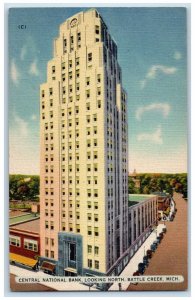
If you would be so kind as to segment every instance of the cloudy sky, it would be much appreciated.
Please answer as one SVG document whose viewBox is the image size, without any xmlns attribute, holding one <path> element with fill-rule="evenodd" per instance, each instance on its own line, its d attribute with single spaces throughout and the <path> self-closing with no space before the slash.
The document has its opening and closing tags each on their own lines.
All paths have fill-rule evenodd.
<svg viewBox="0 0 195 300">
<path fill-rule="evenodd" d="M 186 69 L 186 13 L 184 8 L 98 8 L 99 11 L 118 45 L 118 58 L 123 74 L 123 85 L 128 94 L 129 157 L 129 171 L 135 169 L 139 172 L 164 172 L 173 173 L 187 171 L 187 92 Z M 10 9 L 9 16 L 9 114 L 10 173 L 31 174 L 39 174 L 39 84 L 46 81 L 46 69 L 47 61 L 51 59 L 53 54 L 53 39 L 58 36 L 59 24 L 63 23 L 70 16 L 87 8 L 31 8 L 21 9 Z M 27 29 L 18 29 L 19 24 L 25 24 Z"/>
</svg>

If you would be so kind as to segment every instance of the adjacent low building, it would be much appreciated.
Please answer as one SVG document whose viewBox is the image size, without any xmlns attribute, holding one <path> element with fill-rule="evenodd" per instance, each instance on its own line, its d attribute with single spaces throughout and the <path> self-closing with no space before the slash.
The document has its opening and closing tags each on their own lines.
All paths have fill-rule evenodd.
<svg viewBox="0 0 195 300">
<path fill-rule="evenodd" d="M 38 262 L 38 258 L 40 254 L 40 218 L 36 217 L 32 214 L 24 214 L 17 216 L 10 219 L 9 237 L 10 253 L 10 262 L 21 265 L 27 266 L 32 268 L 36 268 Z"/>
<path fill-rule="evenodd" d="M 167 218 L 169 215 L 171 208 L 171 206 L 172 198 L 170 194 L 163 192 L 157 192 L 153 193 L 157 196 L 158 210 L 158 220 L 167 220 Z"/>
<path fill-rule="evenodd" d="M 157 215 L 158 211 L 157 196 L 153 195 L 135 194 L 129 194 L 129 206 L 128 210 L 129 226 L 129 238 L 128 236 L 130 248 L 129 250 L 130 254 L 131 258 L 134 254 L 143 243 L 151 232 L 153 228 L 157 225 Z"/>
</svg>

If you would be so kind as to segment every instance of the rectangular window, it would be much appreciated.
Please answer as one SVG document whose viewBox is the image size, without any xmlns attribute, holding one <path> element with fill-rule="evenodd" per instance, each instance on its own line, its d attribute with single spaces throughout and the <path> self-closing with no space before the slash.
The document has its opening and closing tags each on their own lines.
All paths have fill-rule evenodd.
<svg viewBox="0 0 195 300">
<path fill-rule="evenodd" d="M 89 86 L 90 84 L 90 77 L 87 77 L 86 80 L 86 85 Z"/>
<path fill-rule="evenodd" d="M 80 71 L 78 70 L 76 70 L 76 78 L 79 78 L 80 76 Z"/>
<path fill-rule="evenodd" d="M 9 243 L 10 245 L 20 247 L 21 245 L 21 241 L 20 237 L 11 235 L 9 237 Z"/>
<path fill-rule="evenodd" d="M 99 219 L 97 214 L 95 214 L 94 217 L 95 222 L 98 222 Z"/>
<path fill-rule="evenodd" d="M 100 228 L 96 227 L 95 226 L 94 231 L 95 236 L 99 236 L 99 229 Z"/>
<path fill-rule="evenodd" d="M 53 95 L 53 89 L 51 88 L 49 88 L 49 94 L 50 96 Z"/>
<path fill-rule="evenodd" d="M 91 226 L 88 226 L 88 235 L 92 235 L 92 230 Z"/>
<path fill-rule="evenodd" d="M 95 260 L 95 269 L 99 269 L 99 261 Z"/>
<path fill-rule="evenodd" d="M 63 62 L 62 65 L 62 70 L 65 70 L 65 62 Z"/>
<path fill-rule="evenodd" d="M 88 259 L 88 268 L 92 268 L 92 260 L 90 259 Z"/>
<path fill-rule="evenodd" d="M 99 73 L 97 76 L 97 83 L 100 83 L 101 81 L 101 75 Z"/>
<path fill-rule="evenodd" d="M 24 248 L 29 250 L 37 252 L 38 250 L 38 245 L 37 241 L 28 239 L 24 239 Z"/>
<path fill-rule="evenodd" d="M 88 62 L 91 62 L 92 60 L 92 53 L 88 53 Z"/>
<path fill-rule="evenodd" d="M 100 247 L 96 246 L 95 245 L 94 250 L 95 255 L 98 255 L 99 253 L 99 248 Z"/>
<path fill-rule="evenodd" d="M 66 223 L 62 222 L 62 231 L 65 231 L 66 229 L 65 224 Z"/>
<path fill-rule="evenodd" d="M 50 223 L 50 229 L 53 230 L 54 230 L 54 222 L 52 220 Z"/>
<path fill-rule="evenodd" d="M 92 246 L 90 245 L 87 246 L 87 251 L 88 253 L 92 253 Z"/>
<path fill-rule="evenodd" d="M 90 98 L 90 90 L 87 90 L 86 93 L 86 97 L 89 98 Z"/>
<path fill-rule="evenodd" d="M 94 209 L 98 209 L 98 202 L 94 202 Z"/>
</svg>

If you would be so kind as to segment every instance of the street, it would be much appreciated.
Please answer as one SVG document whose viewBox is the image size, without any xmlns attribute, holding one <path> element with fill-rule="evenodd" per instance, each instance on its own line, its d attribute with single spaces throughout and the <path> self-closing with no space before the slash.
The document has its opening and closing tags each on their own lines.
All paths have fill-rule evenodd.
<svg viewBox="0 0 195 300">
<path fill-rule="evenodd" d="M 181 194 L 174 193 L 174 198 L 177 210 L 175 218 L 173 222 L 166 222 L 167 228 L 167 232 L 164 237 L 161 243 L 158 247 L 151 260 L 148 267 L 143 275 L 183 275 L 185 279 L 183 283 L 157 283 L 141 284 L 135 285 L 131 284 L 128 288 L 129 291 L 144 290 L 186 290 L 188 285 L 187 282 L 187 255 L 188 257 L 187 248 L 188 250 L 187 243 L 188 243 L 187 236 L 187 202 L 182 198 Z"/>
</svg>

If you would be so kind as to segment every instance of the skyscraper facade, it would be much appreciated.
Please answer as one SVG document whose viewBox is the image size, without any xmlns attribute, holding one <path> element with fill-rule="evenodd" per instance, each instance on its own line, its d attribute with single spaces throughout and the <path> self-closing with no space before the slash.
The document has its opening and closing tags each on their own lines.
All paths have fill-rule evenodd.
<svg viewBox="0 0 195 300">
<path fill-rule="evenodd" d="M 116 267 L 123 261 L 129 247 L 128 218 L 128 185 L 127 96 L 122 86 L 122 72 L 117 60 L 117 46 L 102 18 L 96 9 L 78 13 L 60 25 L 59 35 L 54 42 L 54 54 L 47 66 L 47 82 L 40 86 L 41 146 L 40 200 L 41 210 L 40 222 L 41 256 L 46 260 L 56 263 L 56 274 L 61 275 L 89 275 L 115 274 L 120 273 L 120 267 L 116 272 Z"/>
</svg>

